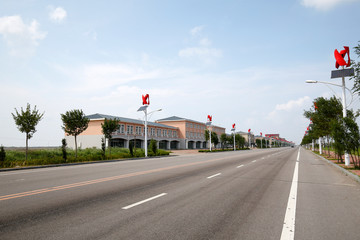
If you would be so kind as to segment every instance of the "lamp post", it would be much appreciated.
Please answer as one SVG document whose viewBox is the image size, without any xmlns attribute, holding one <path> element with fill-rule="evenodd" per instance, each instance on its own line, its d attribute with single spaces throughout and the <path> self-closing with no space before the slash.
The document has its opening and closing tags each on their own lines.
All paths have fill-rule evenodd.
<svg viewBox="0 0 360 240">
<path fill-rule="evenodd" d="M 342 85 L 332 83 L 328 82 L 319 81 L 313 80 L 306 80 L 306 83 L 320 83 L 332 85 L 337 86 L 342 88 L 342 98 L 343 116 L 344 118 L 347 117 L 347 111 L 346 100 L 345 89 L 346 89 L 351 92 L 345 85 L 345 79 L 346 78 L 342 77 Z M 345 154 L 345 166 L 349 166 L 350 164 L 350 160 L 349 155 L 346 151 Z"/>
<path fill-rule="evenodd" d="M 208 127 L 209 131 L 209 141 L 210 143 L 209 150 L 212 151 L 211 136 L 212 125 L 211 127 L 212 120 L 212 116 L 208 115 L 207 120 L 207 121 L 206 125 L 210 127 Z"/>
<path fill-rule="evenodd" d="M 147 128 L 148 122 L 148 115 L 149 115 L 153 113 L 158 111 L 162 111 L 162 109 L 160 109 L 153 111 L 149 113 L 148 114 L 147 109 L 150 103 L 149 96 L 147 93 L 145 96 L 142 96 L 143 102 L 143 106 L 142 106 L 136 111 L 143 111 L 145 115 L 144 124 L 145 130 L 144 128 L 145 136 L 145 157 L 148 157 L 148 149 L 147 142 L 148 126 Z"/>
<path fill-rule="evenodd" d="M 232 130 L 233 132 L 233 139 L 234 151 L 236 151 L 235 138 L 235 132 L 236 128 L 235 127 L 235 122 L 232 126 L 231 132 Z"/>
</svg>

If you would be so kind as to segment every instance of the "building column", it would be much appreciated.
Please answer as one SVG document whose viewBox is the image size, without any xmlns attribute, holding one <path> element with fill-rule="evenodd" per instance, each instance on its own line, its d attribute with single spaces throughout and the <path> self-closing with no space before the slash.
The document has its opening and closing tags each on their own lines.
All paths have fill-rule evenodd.
<svg viewBox="0 0 360 240">
<path fill-rule="evenodd" d="M 168 150 L 170 150 L 170 141 L 167 141 L 166 148 Z"/>
</svg>

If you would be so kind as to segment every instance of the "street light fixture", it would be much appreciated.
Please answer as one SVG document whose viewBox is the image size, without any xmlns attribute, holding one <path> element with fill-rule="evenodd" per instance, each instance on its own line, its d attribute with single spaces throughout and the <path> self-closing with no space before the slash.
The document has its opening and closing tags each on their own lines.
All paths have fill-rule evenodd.
<svg viewBox="0 0 360 240">
<path fill-rule="evenodd" d="M 343 88 L 342 89 L 342 98 L 343 116 L 344 118 L 347 117 L 347 111 L 346 100 L 345 89 L 346 89 L 351 92 L 350 89 L 348 89 L 345 85 L 345 81 L 343 76 L 342 81 L 342 85 L 332 83 L 328 82 L 319 81 L 313 80 L 307 80 L 304 82 L 309 83 L 320 83 L 332 85 Z M 345 154 L 345 166 L 349 166 L 350 164 L 350 160 L 349 155 L 346 151 Z"/>
<path fill-rule="evenodd" d="M 141 106 L 137 111 L 143 111 L 145 115 L 144 127 L 146 128 L 144 129 L 145 135 L 145 157 L 148 157 L 148 151 L 147 140 L 148 128 L 147 126 L 148 122 L 148 118 L 147 120 L 148 115 L 158 111 L 162 111 L 162 109 L 160 109 L 153 111 L 149 113 L 147 113 L 147 111 L 148 105 L 143 105 L 145 106 Z"/>
</svg>

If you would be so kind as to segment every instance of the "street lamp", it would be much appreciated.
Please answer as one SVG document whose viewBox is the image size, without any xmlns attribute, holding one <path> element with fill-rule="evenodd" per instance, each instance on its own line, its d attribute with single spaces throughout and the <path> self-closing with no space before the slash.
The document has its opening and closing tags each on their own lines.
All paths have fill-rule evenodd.
<svg viewBox="0 0 360 240">
<path fill-rule="evenodd" d="M 210 144 L 209 148 L 211 152 L 212 151 L 212 147 L 211 144 L 212 146 L 211 140 L 212 128 L 211 123 L 212 125 L 212 116 L 208 115 L 207 119 L 206 126 L 208 126 L 209 132 L 209 140 Z"/>
<path fill-rule="evenodd" d="M 139 111 L 143 111 L 145 115 L 144 128 L 145 126 L 144 132 L 145 130 L 145 157 L 148 157 L 148 153 L 147 138 L 148 130 L 147 123 L 148 125 L 147 119 L 148 115 L 152 114 L 153 113 L 158 111 L 162 111 L 162 109 L 160 109 L 153 111 L 149 113 L 147 113 L 147 111 L 148 105 L 143 105 L 145 106 L 141 106 L 138 110 Z"/>
<path fill-rule="evenodd" d="M 345 89 L 346 89 L 351 92 L 345 85 L 345 80 L 343 76 L 342 81 L 342 85 L 332 83 L 328 82 L 319 81 L 313 80 L 306 80 L 306 83 L 320 83 L 332 85 L 343 88 L 342 89 L 342 98 L 343 116 L 344 118 L 347 117 L 347 111 L 346 100 Z M 349 166 L 350 164 L 350 160 L 349 155 L 346 151 L 345 154 L 345 166 Z"/>
<path fill-rule="evenodd" d="M 235 139 L 235 133 L 236 129 L 235 126 L 235 122 L 232 126 L 231 132 L 232 130 L 233 132 L 233 137 L 234 151 L 236 150 Z"/>
</svg>

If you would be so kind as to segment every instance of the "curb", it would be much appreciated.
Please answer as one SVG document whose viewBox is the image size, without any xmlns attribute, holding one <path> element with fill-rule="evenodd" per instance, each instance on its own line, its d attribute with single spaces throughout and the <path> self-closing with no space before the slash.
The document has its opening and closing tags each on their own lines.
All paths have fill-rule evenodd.
<svg viewBox="0 0 360 240">
<path fill-rule="evenodd" d="M 313 151 L 309 150 L 312 154 L 327 162 L 329 164 L 341 171 L 341 172 L 347 176 L 351 177 L 351 178 L 359 183 L 360 183 L 360 176 L 357 175 L 343 168 L 323 157 L 314 153 Z"/>
<path fill-rule="evenodd" d="M 162 156 L 156 156 L 150 157 L 144 158 L 146 157 L 133 158 L 117 159 L 105 160 L 86 162 L 64 163 L 58 164 L 48 165 L 30 166 L 26 167 L 10 168 L 0 169 L 0 172 L 19 171 L 22 170 L 36 169 L 45 168 L 49 168 L 67 166 L 85 165 L 88 164 L 107 163 L 124 161 L 141 160 L 145 160 L 145 159 L 149 160 L 154 159 L 166 157 L 173 157 L 178 155 L 164 155 Z"/>
</svg>

